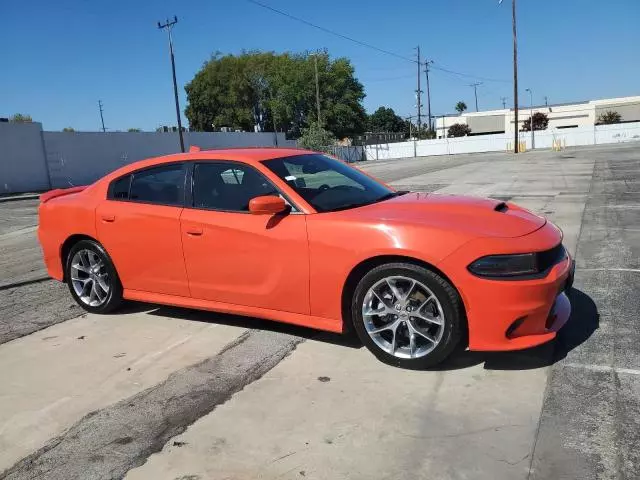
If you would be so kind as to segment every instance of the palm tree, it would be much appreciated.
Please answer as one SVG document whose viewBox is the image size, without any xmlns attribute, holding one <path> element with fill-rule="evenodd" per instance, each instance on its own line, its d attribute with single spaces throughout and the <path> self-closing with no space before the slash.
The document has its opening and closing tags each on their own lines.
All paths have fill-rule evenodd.
<svg viewBox="0 0 640 480">
<path fill-rule="evenodd" d="M 467 110 L 467 105 L 463 101 L 459 101 L 456 105 L 455 108 L 458 113 L 461 114 L 466 110 Z"/>
</svg>

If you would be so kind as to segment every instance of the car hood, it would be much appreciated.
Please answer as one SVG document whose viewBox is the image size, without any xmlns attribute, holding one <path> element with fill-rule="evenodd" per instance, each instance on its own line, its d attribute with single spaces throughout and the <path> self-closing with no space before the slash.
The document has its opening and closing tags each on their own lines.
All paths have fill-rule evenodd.
<svg viewBox="0 0 640 480">
<path fill-rule="evenodd" d="M 451 230 L 465 231 L 480 236 L 505 237 L 517 237 L 529 234 L 545 225 L 546 220 L 516 205 L 492 199 L 466 196 L 419 193 L 407 193 L 382 202 L 372 204 L 348 211 L 361 218 L 366 217 L 374 221 L 386 221 L 391 223 L 423 224 L 427 226 Z"/>
</svg>

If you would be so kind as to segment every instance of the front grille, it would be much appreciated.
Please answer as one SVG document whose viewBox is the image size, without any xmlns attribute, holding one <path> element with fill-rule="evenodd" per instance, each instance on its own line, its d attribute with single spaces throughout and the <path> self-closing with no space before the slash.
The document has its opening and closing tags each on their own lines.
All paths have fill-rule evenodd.
<svg viewBox="0 0 640 480">
<path fill-rule="evenodd" d="M 540 272 L 544 272 L 552 267 L 566 258 L 566 250 L 562 244 L 558 244 L 557 246 L 551 249 L 541 252 L 537 252 L 537 261 L 538 269 Z"/>
</svg>

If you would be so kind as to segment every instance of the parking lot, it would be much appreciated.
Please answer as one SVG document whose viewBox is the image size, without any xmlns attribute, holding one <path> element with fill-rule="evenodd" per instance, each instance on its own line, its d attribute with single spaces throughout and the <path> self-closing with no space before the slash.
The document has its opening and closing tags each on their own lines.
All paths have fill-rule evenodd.
<svg viewBox="0 0 640 480">
<path fill-rule="evenodd" d="M 511 155 L 504 153 L 407 159 L 364 164 L 359 167 L 400 189 L 486 196 L 512 201 L 548 217 L 565 231 L 565 244 L 577 260 L 575 291 L 571 295 L 573 315 L 555 342 L 529 351 L 502 353 L 463 352 L 432 371 L 406 371 L 382 364 L 353 338 L 248 318 L 133 303 L 117 314 L 105 316 L 82 314 L 63 285 L 47 279 L 36 240 L 37 200 L 0 202 L 0 473 L 0 479 L 215 479 L 416 479 L 578 479 L 640 478 L 640 144 L 630 144 Z"/>
</svg>

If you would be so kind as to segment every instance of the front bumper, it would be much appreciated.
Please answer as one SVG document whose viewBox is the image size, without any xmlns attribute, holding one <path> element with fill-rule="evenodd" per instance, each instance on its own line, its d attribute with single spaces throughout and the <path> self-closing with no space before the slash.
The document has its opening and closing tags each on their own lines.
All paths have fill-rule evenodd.
<svg viewBox="0 0 640 480">
<path fill-rule="evenodd" d="M 568 320 L 572 308 L 564 291 L 571 286 L 573 279 L 574 262 L 568 253 L 564 259 L 554 265 L 545 277 L 526 280 L 490 280 L 476 277 L 465 270 L 467 265 L 488 252 L 515 253 L 546 250 L 555 246 L 562 241 L 562 234 L 554 225 L 547 223 L 544 227 L 526 236 L 508 239 L 481 239 L 474 241 L 445 261 L 444 272 L 454 272 L 449 276 L 461 293 L 465 306 L 469 330 L 469 349 L 479 351 L 498 351 L 523 349 L 539 345 L 552 340 L 558 331 Z"/>
</svg>

